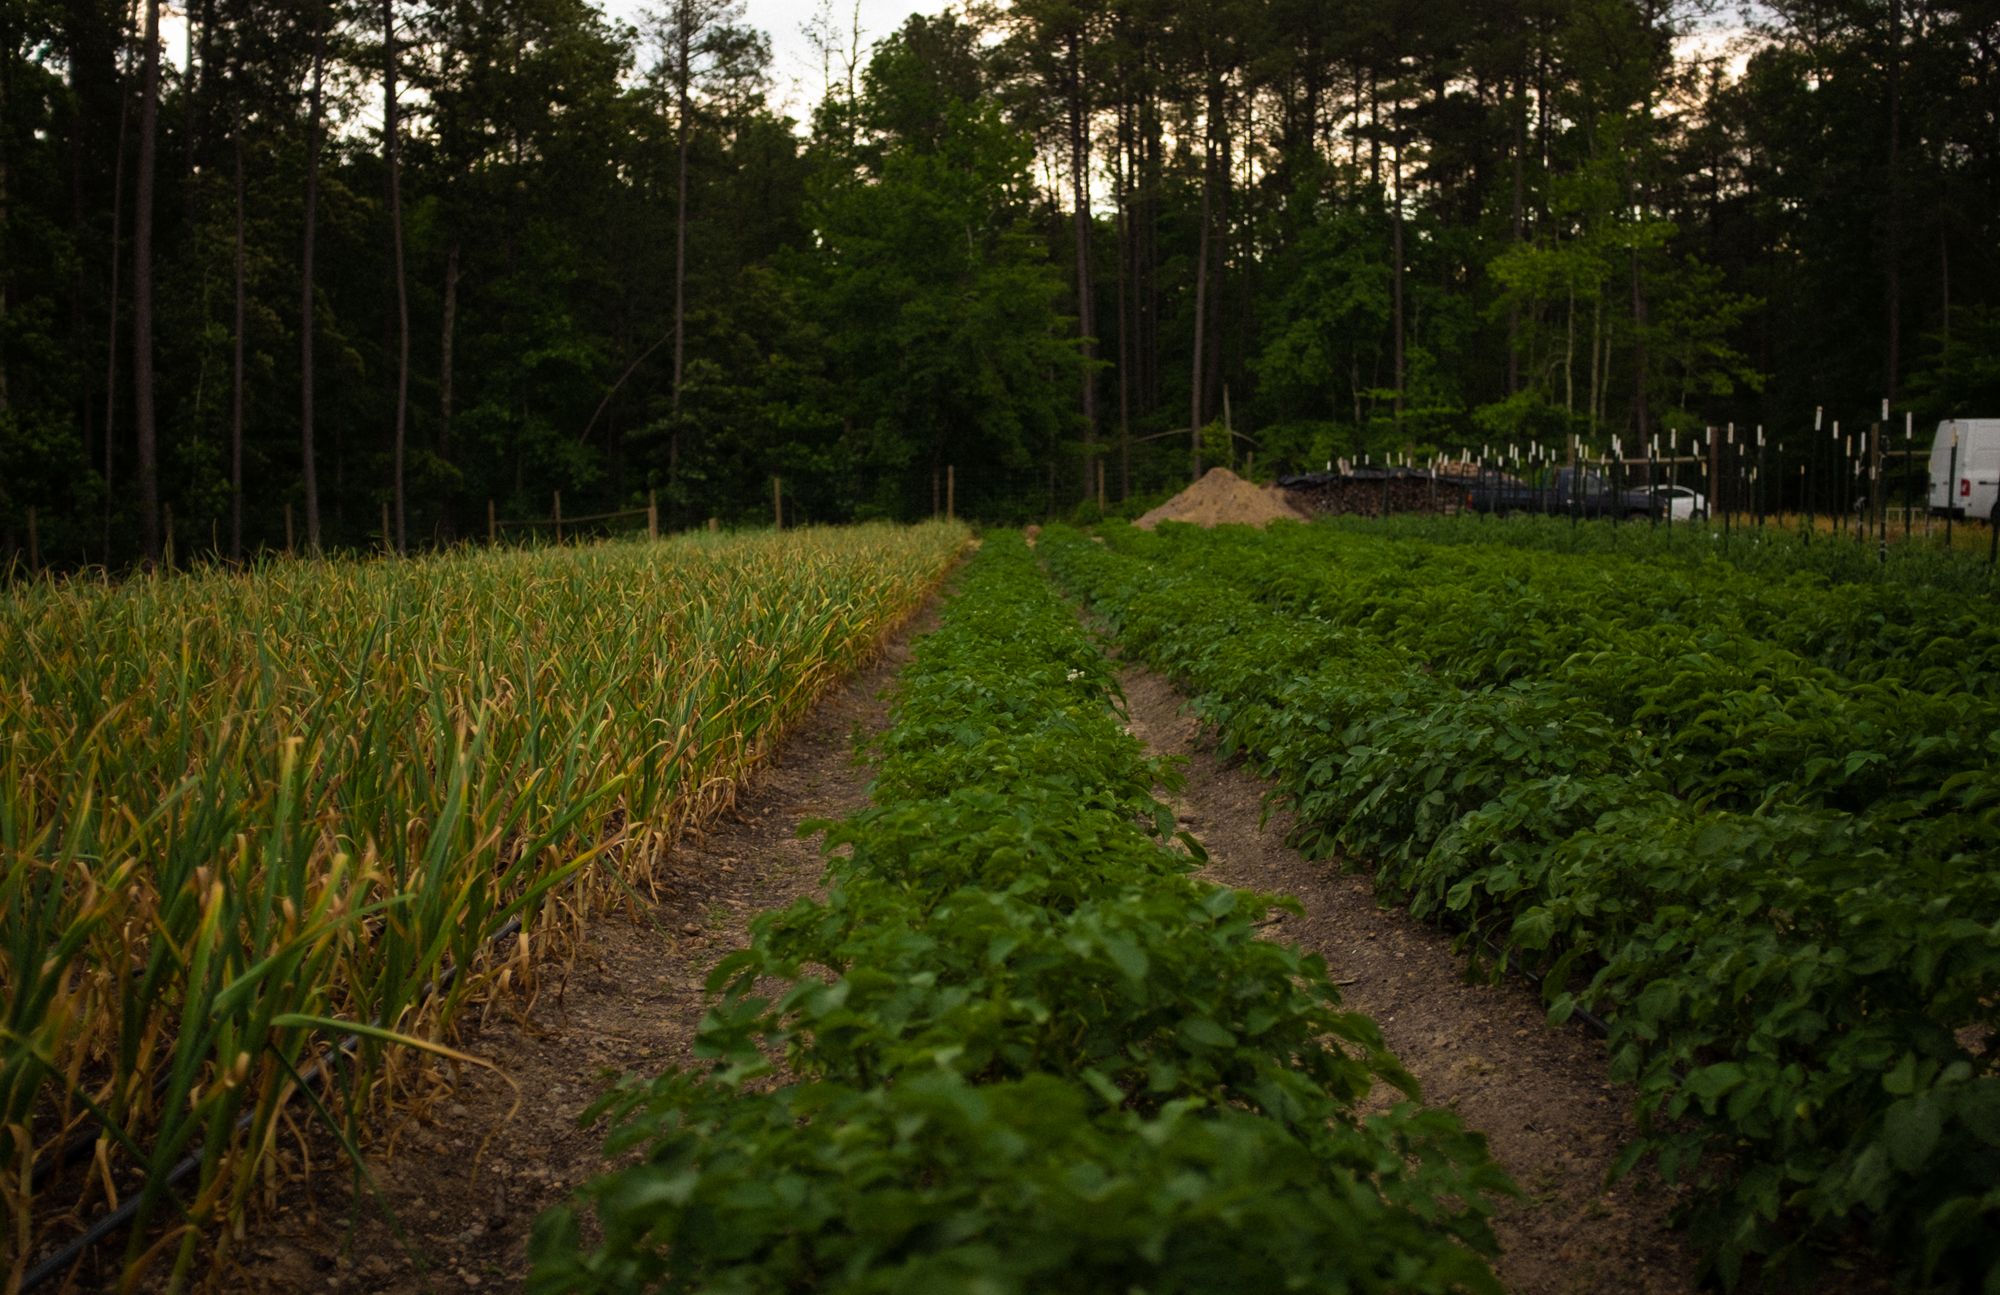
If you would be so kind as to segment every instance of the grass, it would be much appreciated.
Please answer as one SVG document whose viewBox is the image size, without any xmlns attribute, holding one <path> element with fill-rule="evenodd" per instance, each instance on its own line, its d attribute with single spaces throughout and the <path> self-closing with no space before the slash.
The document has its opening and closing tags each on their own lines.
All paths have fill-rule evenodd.
<svg viewBox="0 0 2000 1295">
<path fill-rule="evenodd" d="M 284 1146 L 313 1110 L 352 1140 L 384 1113 L 424 1101 L 441 1080 L 423 1052 L 452 1056 L 456 1023 L 488 1001 L 535 992 L 539 965 L 603 906 L 642 895 L 680 830 L 729 803 L 737 779 L 830 682 L 859 663 L 936 582 L 965 539 L 961 527 L 786 532 L 372 562 L 275 561 L 244 575 L 218 569 L 118 583 L 37 580 L 0 601 L 0 1127 L 9 1231 L 0 1240 L 0 1267 L 16 1274 L 95 1212 L 139 1191 L 142 1217 L 126 1251 L 127 1274 L 170 1260 L 175 1283 L 224 1258 L 247 1213 L 277 1190 Z M 160 1188 L 165 1167 L 193 1153 L 201 1165 L 182 1201 Z M 323 1104 L 299 1100 L 302 1075 L 323 1064 L 342 1074 Z M 33 1167 L 88 1139 L 86 1160 L 45 1177 Z"/>
</svg>

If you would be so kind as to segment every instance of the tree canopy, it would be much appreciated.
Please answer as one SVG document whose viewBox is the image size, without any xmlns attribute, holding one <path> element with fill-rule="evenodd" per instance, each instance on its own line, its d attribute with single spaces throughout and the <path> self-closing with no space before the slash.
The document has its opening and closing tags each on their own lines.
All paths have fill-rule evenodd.
<svg viewBox="0 0 2000 1295">
<path fill-rule="evenodd" d="M 1012 521 L 1157 491 L 1216 459 L 1275 469 L 1533 438 L 1626 449 L 1723 421 L 1802 429 L 1818 406 L 1860 425 L 1887 399 L 1918 421 L 2000 412 L 2000 15 L 1991 6 L 1906 0 L 1774 0 L 1730 47 L 1697 0 L 996 0 L 906 22 L 844 68 L 828 23 L 826 84 L 806 123 L 772 108 L 769 40 L 726 0 L 661 0 L 635 25 L 584 0 L 191 0 L 185 58 L 146 57 L 159 0 L 0 0 L 0 550 L 44 562 L 120 566 L 155 555 L 169 526 L 181 552 L 384 544 L 384 505 L 409 547 L 484 534 L 486 519 L 603 512 L 657 500 L 666 526 L 769 519 L 773 476 L 784 481 L 788 521 L 928 515 L 951 488 L 961 513 Z"/>
</svg>

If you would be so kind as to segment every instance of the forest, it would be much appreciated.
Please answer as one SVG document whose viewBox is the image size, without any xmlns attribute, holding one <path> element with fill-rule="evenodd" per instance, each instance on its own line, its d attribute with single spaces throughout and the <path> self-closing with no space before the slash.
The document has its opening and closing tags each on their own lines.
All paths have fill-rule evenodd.
<svg viewBox="0 0 2000 1295">
<path fill-rule="evenodd" d="M 1258 472 L 1525 439 L 1620 446 L 1628 456 L 1711 423 L 1809 426 L 1815 407 L 1851 421 L 2000 414 L 2000 8 L 1925 0 L 1768 0 L 1743 13 L 1681 0 L 1022 0 L 916 16 L 864 48 L 833 3 L 815 26 L 823 68 L 806 121 L 777 109 L 769 39 L 733 0 L 663 0 L 629 24 L 582 0 L 142 0 L 0 0 L 0 553 L 68 567 L 276 549 L 420 549 L 487 536 L 487 516 L 544 516 L 556 491 L 572 515 L 656 503 L 663 528 L 770 520 L 776 476 L 787 523 L 931 516 L 949 489 L 959 515 L 1004 522 L 1083 512 L 1159 490 L 1216 461 Z"/>
</svg>

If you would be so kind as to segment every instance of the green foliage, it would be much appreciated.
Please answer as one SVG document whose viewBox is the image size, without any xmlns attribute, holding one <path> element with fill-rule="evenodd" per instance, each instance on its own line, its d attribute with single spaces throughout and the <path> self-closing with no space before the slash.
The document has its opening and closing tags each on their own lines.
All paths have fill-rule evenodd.
<svg viewBox="0 0 2000 1295">
<path fill-rule="evenodd" d="M 960 508 L 975 515 L 1005 514 L 1011 491 L 1064 451 L 1077 429 L 1070 396 L 1081 358 L 1056 310 L 1063 284 L 1028 222 L 1032 144 L 982 98 L 972 29 L 949 18 L 917 18 L 877 49 L 854 113 L 859 143 L 827 142 L 807 210 L 817 238 L 813 257 L 797 261 L 800 295 L 819 324 L 827 370 L 840 376 L 834 405 L 846 430 L 841 441 L 850 471 L 867 484 L 855 501 L 861 511 L 903 515 L 928 508 L 935 475 L 951 464 L 958 470 Z"/>
<path fill-rule="evenodd" d="M 1936 422 L 1973 411 L 2000 408 L 2000 307 L 1958 307 L 1947 328 L 1940 328 L 1925 340 L 1936 348 L 1930 361 L 1911 375 L 1909 384 L 1919 423 Z"/>
<path fill-rule="evenodd" d="M 990 536 L 938 632 L 923 641 L 900 683 L 895 725 L 880 741 L 874 805 L 828 831 L 830 892 L 757 920 L 751 947 L 721 962 L 709 984 L 723 994 L 696 1040 L 709 1070 L 628 1082 L 599 1105 L 614 1121 L 607 1152 L 626 1161 L 585 1190 L 604 1240 L 590 1245 L 574 1212 L 559 1209 L 538 1225 L 531 1289 L 544 1292 L 695 1286 L 717 1290 L 1101 1290 L 1116 1284 L 1177 1291 L 1241 1290 L 1244 1284 L 1314 1290 L 1496 1290 L 1485 1265 L 1487 1197 L 1509 1189 L 1476 1138 L 1445 1113 L 1422 1109 L 1371 1020 L 1343 1011 L 1321 960 L 1257 937 L 1272 899 L 1203 884 L 1153 786 L 1174 780 L 1121 726 L 1112 669 L 1015 535 Z M 1379 1084 L 1402 1099 L 1369 1100 Z"/>
<path fill-rule="evenodd" d="M 1902 654 L 1929 662 L 1949 662 L 1961 635 L 1985 639 L 1983 603 L 1966 603 L 1962 595 L 1989 595 L 2000 590 L 2000 572 L 1984 560 L 1985 554 L 1945 549 L 1937 535 L 1917 534 L 1889 545 L 1886 554 L 1865 535 L 1814 538 L 1776 525 L 1719 530 L 1711 524 L 1575 526 L 1565 518 L 1527 515 L 1473 524 L 1459 517 L 1404 515 L 1369 522 L 1373 534 L 1450 546 L 1492 546 L 1614 559 L 1634 563 L 1631 593 L 1653 587 L 1648 575 L 1656 564 L 1698 567 L 1714 580 L 1729 566 L 1749 577 L 1730 581 L 1739 598 L 1770 598 L 1814 626 L 1836 621 L 1853 626 L 1850 632 L 1903 644 Z M 1929 643 L 1927 627 L 1940 618 L 1951 623 L 1947 638 Z M 1773 618 L 1764 619 L 1759 632 L 1781 634 L 1789 632 Z M 1841 586 L 1841 599 L 1823 597 L 1828 585 Z"/>
<path fill-rule="evenodd" d="M 1391 314 L 1390 267 L 1379 253 L 1387 235 L 1387 220 L 1380 211 L 1346 207 L 1308 225 L 1282 259 L 1284 289 L 1276 298 L 1255 369 L 1269 400 L 1292 416 L 1357 412 L 1365 389 L 1379 372 L 1383 333 Z M 1352 400 L 1344 405 L 1327 405 L 1330 393 L 1346 388 Z"/>
<path fill-rule="evenodd" d="M 937 583 L 967 539 L 962 527 L 811 529 L 364 563 L 289 560 L 125 581 L 34 579 L 0 596 L 0 732 L 0 1124 L 10 1131 L 0 1195 L 11 1221 L 0 1262 L 18 1271 L 102 1202 L 98 1175 L 144 1174 L 143 1198 L 127 1252 L 134 1284 L 173 1242 L 183 1264 L 211 1242 L 224 1254 L 270 1175 L 279 1130 L 302 1117 L 297 1070 L 325 1060 L 342 1035 L 374 1029 L 311 1108 L 357 1139 L 421 1080 L 400 1041 L 435 1049 L 471 1009 L 506 995 L 536 950 L 561 949 L 570 922 L 645 883 L 666 843 L 714 808 L 713 786 L 738 780 L 770 743 Z M 147 1226 L 179 1212 L 163 1176 L 184 1154 L 196 1157 L 205 1213 L 161 1240 Z M 89 1174 L 33 1175 L 67 1141 L 101 1137 Z M 521 925 L 500 958 L 489 941 L 513 919 Z"/>
<path fill-rule="evenodd" d="M 1106 547 L 1056 529 L 1042 539 L 1049 563 L 1111 620 L 1122 645 L 1180 680 L 1229 748 L 1247 752 L 1297 808 L 1303 845 L 1371 866 L 1384 893 L 1468 931 L 1468 947 L 1539 972 L 1557 1020 L 1586 1005 L 1609 1020 L 1612 1073 L 1635 1086 L 1643 1128 L 1631 1153 L 1700 1188 L 1690 1223 L 1720 1277 L 1734 1283 L 1750 1261 L 1809 1270 L 1822 1247 L 1863 1231 L 1915 1281 L 1946 1286 L 2000 1275 L 1991 1222 L 2000 1171 L 2000 1084 L 1991 1046 L 2000 1033 L 2000 873 L 1993 843 L 2000 784 L 2000 664 L 1988 618 L 1925 589 L 1767 581 L 1718 562 L 1680 563 L 1471 543 L 1485 528 L 1459 522 L 1456 544 L 1421 544 L 1331 527 L 1274 526 L 1269 533 L 1110 530 Z"/>
</svg>

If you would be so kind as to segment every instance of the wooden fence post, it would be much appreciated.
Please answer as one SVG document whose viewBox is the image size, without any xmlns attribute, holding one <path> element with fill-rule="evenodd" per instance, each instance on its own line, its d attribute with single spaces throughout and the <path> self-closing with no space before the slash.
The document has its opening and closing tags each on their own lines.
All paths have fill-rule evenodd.
<svg viewBox="0 0 2000 1295">
<path fill-rule="evenodd" d="M 720 529 L 720 522 L 719 517 L 711 516 L 707 520 L 706 529 L 711 533 L 719 533 Z"/>
<path fill-rule="evenodd" d="M 497 546 L 497 525 L 495 503 L 490 496 L 486 503 L 487 526 L 489 547 Z"/>
<path fill-rule="evenodd" d="M 774 528 L 782 530 L 783 524 L 781 478 L 778 474 L 772 474 L 772 495 L 774 514 Z"/>
<path fill-rule="evenodd" d="M 172 566 L 174 550 L 174 530 L 171 504 L 163 504 L 162 509 L 164 525 L 164 560 L 166 565 Z"/>
<path fill-rule="evenodd" d="M 1765 523 L 1766 506 L 1765 485 L 1765 434 L 1763 424 L 1758 424 L 1756 432 L 1756 464 L 1753 470 L 1754 494 L 1758 530 L 1762 530 Z"/>
<path fill-rule="evenodd" d="M 285 550 L 288 555 L 292 553 L 294 548 L 294 523 L 293 506 L 288 500 L 284 506 L 285 544 Z"/>
<path fill-rule="evenodd" d="M 946 468 L 946 521 L 955 521 L 955 465 L 948 464 Z"/>
<path fill-rule="evenodd" d="M 1839 465 L 1837 471 L 1835 499 L 1839 511 L 1836 518 L 1835 531 L 1837 535 L 1844 534 L 1846 522 L 1852 501 L 1853 487 L 1853 437 L 1850 432 L 1843 442 L 1838 435 L 1839 424 L 1837 419 L 1834 424 Z"/>
<path fill-rule="evenodd" d="M 1956 419 L 1951 422 L 1952 427 L 1945 507 L 1945 548 L 1950 552 L 1953 542 L 1953 525 L 1956 507 L 1959 453 L 1959 433 Z"/>
<path fill-rule="evenodd" d="M 1904 482 L 1904 538 L 1907 542 L 1911 538 L 1913 505 L 1910 497 L 1911 464 L 1913 456 L 1911 445 L 1913 433 L 1913 411 L 1906 411 L 1904 434 L 1903 472 Z M 1926 497 L 1928 493 L 1928 478 L 1926 478 Z"/>
<path fill-rule="evenodd" d="M 658 523 L 658 513 L 656 495 L 655 490 L 649 489 L 648 494 L 647 515 L 649 540 L 657 540 L 659 536 Z"/>
<path fill-rule="evenodd" d="M 1876 424 L 1870 437 L 1869 488 L 1870 509 L 1875 522 L 1882 560 L 1886 562 L 1886 516 L 1884 494 L 1882 487 L 1883 440 L 1887 421 Z"/>
<path fill-rule="evenodd" d="M 559 546 L 563 540 L 560 490 L 553 492 L 553 516 L 555 541 Z"/>
</svg>

